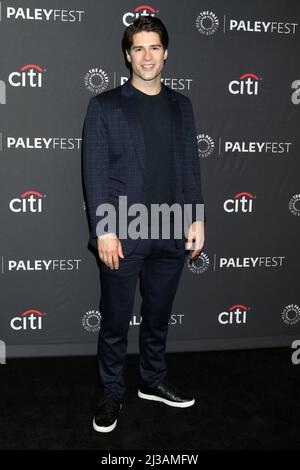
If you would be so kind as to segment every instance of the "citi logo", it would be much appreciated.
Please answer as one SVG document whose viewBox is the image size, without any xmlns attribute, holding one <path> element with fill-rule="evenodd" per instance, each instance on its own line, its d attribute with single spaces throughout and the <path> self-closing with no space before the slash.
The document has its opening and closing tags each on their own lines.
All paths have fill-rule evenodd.
<svg viewBox="0 0 300 470">
<path fill-rule="evenodd" d="M 230 93 L 235 95 L 239 94 L 240 95 L 248 94 L 246 95 L 258 95 L 258 89 L 259 81 L 262 79 L 256 75 L 252 73 L 248 73 L 241 75 L 238 80 L 234 80 L 229 83 L 228 88 Z"/>
<path fill-rule="evenodd" d="M 37 310 L 31 309 L 30 309 L 21 314 L 21 316 L 17 317 L 15 317 L 11 320 L 10 325 L 12 329 L 17 331 L 20 330 L 41 330 L 42 328 L 42 321 L 45 314 Z"/>
<path fill-rule="evenodd" d="M 124 14 L 122 19 L 123 23 L 126 27 L 133 23 L 136 18 L 143 16 L 155 16 L 155 14 L 159 12 L 149 5 L 142 5 L 137 7 L 136 7 L 133 12 L 128 12 Z"/>
<path fill-rule="evenodd" d="M 251 213 L 253 210 L 253 199 L 256 197 L 250 193 L 246 192 L 242 192 L 237 194 L 233 197 L 234 198 L 228 199 L 224 202 L 223 207 L 226 212 L 236 212 Z"/>
<path fill-rule="evenodd" d="M 10 201 L 9 205 L 10 211 L 17 213 L 21 212 L 25 213 L 29 212 L 36 213 L 42 213 L 42 201 L 43 195 L 36 191 L 28 191 L 23 193 L 20 198 L 15 198 Z"/>
<path fill-rule="evenodd" d="M 250 309 L 250 308 L 240 304 L 236 304 L 229 308 L 228 311 L 224 311 L 219 314 L 218 319 L 219 323 L 223 325 L 228 324 L 245 324 L 247 320 L 247 313 L 248 313 Z"/>
<path fill-rule="evenodd" d="M 37 65 L 33 64 L 28 64 L 21 67 L 20 71 L 13 72 L 9 75 L 8 80 L 9 84 L 14 87 L 34 87 L 32 88 L 38 87 L 42 87 L 42 80 L 43 74 L 46 70 Z"/>
</svg>

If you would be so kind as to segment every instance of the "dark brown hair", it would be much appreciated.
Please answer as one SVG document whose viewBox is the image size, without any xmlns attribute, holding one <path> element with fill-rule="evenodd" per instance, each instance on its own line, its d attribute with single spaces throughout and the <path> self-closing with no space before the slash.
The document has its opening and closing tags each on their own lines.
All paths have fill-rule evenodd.
<svg viewBox="0 0 300 470">
<path fill-rule="evenodd" d="M 142 31 L 155 32 L 159 34 L 160 40 L 164 50 L 168 49 L 169 38 L 167 30 L 164 24 L 159 18 L 151 16 L 144 16 L 138 18 L 130 25 L 125 29 L 122 40 L 122 48 L 125 60 L 126 60 L 127 66 L 131 66 L 131 64 L 127 62 L 126 51 L 129 52 L 133 43 L 133 35 Z"/>
</svg>

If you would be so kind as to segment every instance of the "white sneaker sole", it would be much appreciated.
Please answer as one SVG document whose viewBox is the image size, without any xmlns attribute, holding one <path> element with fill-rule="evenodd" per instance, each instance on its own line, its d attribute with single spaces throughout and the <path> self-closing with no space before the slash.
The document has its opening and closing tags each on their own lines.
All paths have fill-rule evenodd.
<svg viewBox="0 0 300 470">
<path fill-rule="evenodd" d="M 138 390 L 138 396 L 143 399 L 151 400 L 161 402 L 173 407 L 184 408 L 190 407 L 190 406 L 194 405 L 195 401 L 195 399 L 189 400 L 191 401 L 181 402 L 175 402 L 159 397 L 154 395 L 146 394 Z"/>
<path fill-rule="evenodd" d="M 104 427 L 105 426 L 98 426 L 95 421 L 95 416 L 93 419 L 93 429 L 98 432 L 107 433 L 112 431 L 116 427 L 117 423 L 117 418 L 112 424 L 112 425 Z M 121 403 L 120 410 L 122 409 L 122 405 Z"/>
</svg>

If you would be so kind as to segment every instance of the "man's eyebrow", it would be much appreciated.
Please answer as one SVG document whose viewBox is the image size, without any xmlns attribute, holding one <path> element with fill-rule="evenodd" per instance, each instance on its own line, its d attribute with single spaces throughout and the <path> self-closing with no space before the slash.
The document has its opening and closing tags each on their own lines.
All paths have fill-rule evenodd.
<svg viewBox="0 0 300 470">
<path fill-rule="evenodd" d="M 162 45 L 160 44 L 151 44 L 150 47 L 162 47 Z M 141 48 L 145 46 L 143 46 L 132 46 L 132 49 Z"/>
</svg>

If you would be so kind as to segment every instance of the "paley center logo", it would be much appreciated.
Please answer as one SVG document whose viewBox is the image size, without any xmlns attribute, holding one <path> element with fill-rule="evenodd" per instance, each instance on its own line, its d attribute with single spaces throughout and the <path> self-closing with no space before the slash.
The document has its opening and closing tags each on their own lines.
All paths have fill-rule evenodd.
<svg viewBox="0 0 300 470">
<path fill-rule="evenodd" d="M 282 312 L 281 316 L 284 323 L 291 326 L 299 322 L 300 318 L 300 307 L 295 304 L 291 304 L 286 306 Z"/>
<path fill-rule="evenodd" d="M 227 34 L 231 32 L 236 32 L 241 33 L 245 32 L 256 33 L 270 33 L 272 34 L 277 33 L 285 36 L 290 34 L 294 35 L 296 33 L 296 29 L 299 24 L 296 22 L 292 22 L 256 19 L 256 20 L 230 18 L 223 14 L 222 29 L 223 34 Z M 211 36 L 219 29 L 219 20 L 216 14 L 211 11 L 202 11 L 197 17 L 195 23 L 197 29 L 202 35 Z"/>
<path fill-rule="evenodd" d="M 12 21 L 12 20 L 31 21 L 50 21 L 59 22 L 57 21 L 66 22 L 82 22 L 82 17 L 85 12 L 84 10 L 51 9 L 27 7 L 11 6 L 6 5 L 6 8 L 0 1 L 0 21 L 4 19 Z"/>
<path fill-rule="evenodd" d="M 97 310 L 90 310 L 86 312 L 85 312 L 82 318 L 81 323 L 83 327 L 86 331 L 94 333 L 95 332 L 99 332 L 101 327 L 101 321 L 102 317 L 100 312 Z"/>
<path fill-rule="evenodd" d="M 246 73 L 242 75 L 241 75 L 238 80 L 233 80 L 229 83 L 228 88 L 228 89 L 231 94 L 238 95 L 236 94 L 242 95 L 246 94 L 247 95 L 258 95 L 259 88 L 258 86 L 261 79 L 261 78 L 256 75 L 257 74 L 250 73 Z"/>
<path fill-rule="evenodd" d="M 155 14 L 159 12 L 151 6 L 149 5 L 140 5 L 133 10 L 133 12 L 127 12 L 123 15 L 122 19 L 123 23 L 126 27 L 133 23 L 135 19 L 139 17 L 146 16 L 155 16 Z"/>
<path fill-rule="evenodd" d="M 97 67 L 93 67 L 95 68 L 92 68 L 85 74 L 84 79 L 84 83 L 87 89 L 92 93 L 97 94 L 101 93 L 106 90 L 109 85 L 109 79 L 108 74 L 102 69 Z"/>
<path fill-rule="evenodd" d="M 201 251 L 201 253 L 193 259 L 189 254 L 186 258 L 186 260 L 187 266 L 190 271 L 195 274 L 201 274 L 206 271 L 209 267 L 210 266 L 210 262 L 209 258 L 207 254 Z"/>
<path fill-rule="evenodd" d="M 218 18 L 213 12 L 209 11 L 202 11 L 197 17 L 195 23 L 197 29 L 201 34 L 209 36 L 213 35 L 217 30 L 219 26 L 219 20 Z"/>
<path fill-rule="evenodd" d="M 253 210 L 253 200 L 256 197 L 252 194 L 247 192 L 241 192 L 228 199 L 224 201 L 223 207 L 226 212 L 232 212 L 241 213 L 239 212 L 247 213 L 251 213 Z"/>
<path fill-rule="evenodd" d="M 205 134 L 198 134 L 197 137 L 198 153 L 199 157 L 204 158 L 206 158 L 213 154 L 215 148 L 215 144 L 214 141 L 209 135 Z"/>
<path fill-rule="evenodd" d="M 10 322 L 11 328 L 16 331 L 25 330 L 42 330 L 43 324 L 43 318 L 47 315 L 39 310 L 31 309 L 24 312 L 19 316 L 14 317 Z"/>
<path fill-rule="evenodd" d="M 250 308 L 244 305 L 240 304 L 237 304 L 232 306 L 226 311 L 221 312 L 218 316 L 218 322 L 223 325 L 242 324 L 246 324 L 248 315 L 247 315 L 250 309 Z"/>
<path fill-rule="evenodd" d="M 42 203 L 44 195 L 39 192 L 32 190 L 23 193 L 20 197 L 14 198 L 9 202 L 9 207 L 12 212 L 19 213 L 21 212 L 26 213 L 30 212 L 33 213 L 42 213 Z"/>
</svg>

